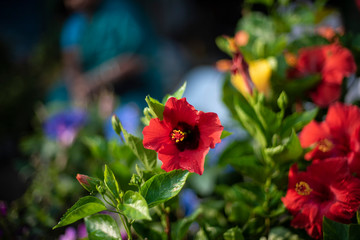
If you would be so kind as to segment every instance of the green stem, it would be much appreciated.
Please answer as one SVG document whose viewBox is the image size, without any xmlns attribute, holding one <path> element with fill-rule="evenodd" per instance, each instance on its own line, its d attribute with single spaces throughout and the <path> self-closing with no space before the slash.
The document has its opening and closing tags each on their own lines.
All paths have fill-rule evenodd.
<svg viewBox="0 0 360 240">
<path fill-rule="evenodd" d="M 132 240 L 131 230 L 130 229 L 129 224 L 127 220 L 126 216 L 125 216 L 120 213 L 119 214 L 120 218 L 123 224 L 128 236 L 128 240 Z"/>
</svg>

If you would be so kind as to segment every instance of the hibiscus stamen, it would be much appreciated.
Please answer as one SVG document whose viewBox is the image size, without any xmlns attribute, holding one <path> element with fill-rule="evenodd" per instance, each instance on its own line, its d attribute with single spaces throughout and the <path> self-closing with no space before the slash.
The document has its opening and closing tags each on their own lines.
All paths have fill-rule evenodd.
<svg viewBox="0 0 360 240">
<path fill-rule="evenodd" d="M 174 129 L 171 134 L 171 139 L 175 141 L 176 143 L 180 142 L 184 140 L 187 133 L 180 130 Z"/>
<path fill-rule="evenodd" d="M 296 183 L 295 187 L 295 191 L 300 195 L 308 195 L 310 194 L 312 190 L 309 185 L 309 184 L 303 181 L 299 181 L 301 182 Z"/>
<path fill-rule="evenodd" d="M 329 140 L 328 139 L 324 139 L 320 141 L 318 147 L 318 148 L 320 151 L 326 153 L 324 152 L 329 152 L 333 147 L 333 143 Z"/>
</svg>

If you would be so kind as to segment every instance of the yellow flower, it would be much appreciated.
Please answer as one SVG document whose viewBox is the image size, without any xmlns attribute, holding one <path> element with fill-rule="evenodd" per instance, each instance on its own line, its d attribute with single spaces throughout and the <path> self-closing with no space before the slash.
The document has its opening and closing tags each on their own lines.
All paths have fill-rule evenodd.
<svg viewBox="0 0 360 240">
<path fill-rule="evenodd" d="M 271 66 L 268 60 L 264 59 L 261 59 L 249 62 L 249 73 L 252 80 L 258 92 L 263 92 L 266 96 L 268 92 L 270 87 L 270 79 L 272 71 Z M 243 78 L 240 74 L 236 73 L 238 74 L 233 74 L 231 77 L 231 81 L 234 86 L 244 95 L 247 93 L 245 84 Z"/>
</svg>

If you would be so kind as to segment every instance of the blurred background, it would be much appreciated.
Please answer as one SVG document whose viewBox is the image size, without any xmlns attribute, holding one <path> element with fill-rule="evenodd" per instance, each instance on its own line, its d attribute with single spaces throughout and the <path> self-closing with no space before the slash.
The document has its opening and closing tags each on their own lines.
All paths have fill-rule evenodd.
<svg viewBox="0 0 360 240">
<path fill-rule="evenodd" d="M 41 126 L 38 120 L 43 108 L 54 102 L 68 102 L 79 100 L 79 105 L 83 104 L 82 99 L 76 99 L 73 93 L 76 89 L 81 92 L 84 88 L 87 105 L 94 103 L 87 99 L 99 95 L 93 86 L 81 86 L 81 80 L 72 90 L 71 80 L 79 75 L 89 77 L 91 71 L 116 55 L 103 56 L 104 51 L 98 52 L 92 49 L 91 44 L 99 44 L 108 50 L 121 39 L 111 41 L 106 37 L 102 38 L 94 32 L 103 32 L 101 26 L 107 29 L 112 20 L 105 20 L 100 16 L 95 15 L 98 9 L 105 11 L 112 7 L 105 8 L 97 0 L 89 0 L 90 6 L 82 6 L 81 0 L 1 0 L 0 5 L 0 165 L 0 195 L 1 205 L 8 209 L 15 201 L 22 197 L 33 181 L 37 168 L 36 162 L 29 164 L 35 152 L 27 151 L 32 143 L 21 144 L 27 137 L 35 134 Z M 125 23 L 123 31 L 135 32 L 127 41 L 132 52 L 122 49 L 115 50 L 135 57 L 133 66 L 128 66 L 130 74 L 138 70 L 147 76 L 124 76 L 133 84 L 125 83 L 110 89 L 117 95 L 124 96 L 120 101 L 127 103 L 127 92 L 131 102 L 138 93 L 143 100 L 148 93 L 160 99 L 167 93 L 173 92 L 187 79 L 189 85 L 194 84 L 188 97 L 194 97 L 198 92 L 198 99 L 213 90 L 212 86 L 221 86 L 221 82 L 206 79 L 222 79 L 214 67 L 216 61 L 227 56 L 216 47 L 215 38 L 221 35 L 233 35 L 237 22 L 241 18 L 243 1 L 225 0 L 154 0 L 150 1 L 142 0 L 102 0 L 106 2 L 117 2 L 120 13 L 115 14 L 114 18 L 128 14 L 128 21 L 134 21 L 134 26 L 129 29 Z M 359 12 L 353 0 L 346 1 L 328 1 L 329 7 L 338 9 L 341 14 L 341 19 L 346 31 L 360 32 Z M 25 236 L 36 238 L 36 234 L 26 234 L 31 226 L 27 225 L 32 219 L 27 214 L 24 222 L 25 229 L 15 229 Z M 93 23 L 98 18 L 100 23 L 91 30 L 84 30 L 86 24 Z M 80 28 L 86 34 L 88 41 L 83 41 L 77 32 Z M 90 52 L 86 55 L 79 56 L 79 45 Z M 73 69 L 71 63 L 81 65 L 78 69 Z M 21 217 L 19 208 L 14 218 Z M 200 79 L 198 84 L 192 83 L 194 78 Z M 259 4 L 258 11 L 266 11 Z M 147 69 L 156 69 L 148 75 Z M 140 109 L 145 101 L 138 103 Z M 103 58 L 94 63 L 96 57 Z M 136 58 L 139 50 L 140 60 Z M 108 82 L 114 82 L 110 76 Z M 61 210 L 54 215 L 59 216 Z M 136 81 L 142 82 L 137 86 Z M 40 219 L 42 214 L 35 217 Z M 30 196 L 28 201 L 33 201 Z M 71 200 L 68 204 L 75 202 Z"/>
</svg>

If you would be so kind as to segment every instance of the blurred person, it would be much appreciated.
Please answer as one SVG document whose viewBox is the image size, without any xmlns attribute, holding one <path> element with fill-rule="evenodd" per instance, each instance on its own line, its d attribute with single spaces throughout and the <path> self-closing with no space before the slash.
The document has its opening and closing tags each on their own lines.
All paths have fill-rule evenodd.
<svg viewBox="0 0 360 240">
<path fill-rule="evenodd" d="M 119 96 L 121 102 L 134 102 L 141 107 L 145 104 L 144 97 L 148 94 L 154 97 L 161 97 L 163 93 L 161 75 L 156 66 L 158 50 L 157 40 L 152 31 L 149 22 L 133 2 L 125 0 L 64 0 L 65 7 L 73 11 L 64 24 L 60 40 L 64 70 L 64 83 L 49 95 L 73 101 L 78 105 L 85 106 L 93 96 L 99 94 L 103 88 L 109 88 Z"/>
</svg>

